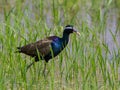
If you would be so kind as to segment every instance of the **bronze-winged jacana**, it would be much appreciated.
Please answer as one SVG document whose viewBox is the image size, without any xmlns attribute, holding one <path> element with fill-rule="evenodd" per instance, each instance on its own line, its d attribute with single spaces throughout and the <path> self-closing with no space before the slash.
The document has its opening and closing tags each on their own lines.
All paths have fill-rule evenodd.
<svg viewBox="0 0 120 90">
<path fill-rule="evenodd" d="M 72 25 L 67 25 L 64 29 L 62 38 L 61 38 L 57 36 L 51 36 L 38 41 L 34 43 L 31 43 L 21 47 L 17 47 L 19 53 L 23 53 L 30 56 L 35 58 L 35 61 L 30 64 L 27 68 L 27 69 L 35 62 L 39 61 L 39 59 L 41 60 L 45 60 L 47 62 L 53 57 L 57 56 L 66 46 L 68 43 L 69 39 L 69 35 L 74 32 L 79 35 L 80 35 L 80 33 L 74 29 Z"/>
</svg>

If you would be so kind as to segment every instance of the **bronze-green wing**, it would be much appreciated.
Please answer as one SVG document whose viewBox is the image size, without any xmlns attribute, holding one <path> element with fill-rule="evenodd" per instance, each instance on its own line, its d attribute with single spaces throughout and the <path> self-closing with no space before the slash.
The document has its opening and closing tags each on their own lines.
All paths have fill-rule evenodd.
<svg viewBox="0 0 120 90">
<path fill-rule="evenodd" d="M 40 56 L 45 57 L 43 56 L 47 55 L 50 51 L 52 40 L 56 37 L 54 36 L 50 36 L 52 37 L 48 37 L 42 40 L 40 40 L 34 43 L 31 43 L 27 45 L 20 47 L 18 47 L 20 53 L 23 53 L 33 57 L 36 56 L 38 56 L 38 51 L 40 54 Z"/>
</svg>

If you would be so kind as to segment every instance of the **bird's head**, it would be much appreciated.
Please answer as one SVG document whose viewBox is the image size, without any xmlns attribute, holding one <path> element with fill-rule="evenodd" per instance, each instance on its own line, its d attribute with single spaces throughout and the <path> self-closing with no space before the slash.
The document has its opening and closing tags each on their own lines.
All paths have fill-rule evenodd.
<svg viewBox="0 0 120 90">
<path fill-rule="evenodd" d="M 65 28 L 63 33 L 66 34 L 64 33 L 69 34 L 70 34 L 74 32 L 79 35 L 81 34 L 74 28 L 73 29 L 73 25 L 67 25 Z"/>
</svg>

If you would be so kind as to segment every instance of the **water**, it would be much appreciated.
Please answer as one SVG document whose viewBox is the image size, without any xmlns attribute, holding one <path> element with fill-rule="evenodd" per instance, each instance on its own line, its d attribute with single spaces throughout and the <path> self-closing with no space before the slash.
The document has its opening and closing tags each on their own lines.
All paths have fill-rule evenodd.
<svg viewBox="0 0 120 90">
<path fill-rule="evenodd" d="M 108 14 L 107 21 L 106 29 L 105 38 L 106 44 L 108 45 L 110 52 L 109 57 L 112 58 L 112 56 L 114 53 L 115 51 L 118 56 L 118 47 L 120 47 L 120 31 L 116 31 L 119 30 L 117 28 L 117 24 L 118 20 L 117 22 L 118 18 L 118 13 L 116 12 L 119 12 L 115 9 L 111 9 Z M 116 44 L 113 38 L 112 33 L 116 38 Z"/>
</svg>

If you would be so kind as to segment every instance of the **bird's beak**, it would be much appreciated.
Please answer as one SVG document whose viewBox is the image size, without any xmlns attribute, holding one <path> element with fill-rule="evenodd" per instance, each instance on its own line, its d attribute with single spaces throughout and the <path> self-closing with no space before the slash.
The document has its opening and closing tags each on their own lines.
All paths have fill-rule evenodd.
<svg viewBox="0 0 120 90">
<path fill-rule="evenodd" d="M 73 33 L 74 32 L 78 35 L 80 36 L 80 33 L 75 29 L 73 29 Z"/>
</svg>

